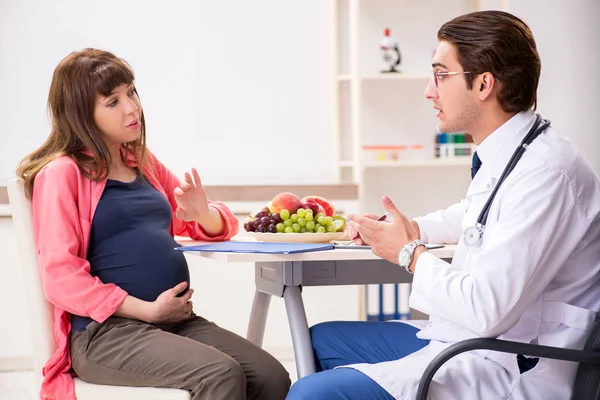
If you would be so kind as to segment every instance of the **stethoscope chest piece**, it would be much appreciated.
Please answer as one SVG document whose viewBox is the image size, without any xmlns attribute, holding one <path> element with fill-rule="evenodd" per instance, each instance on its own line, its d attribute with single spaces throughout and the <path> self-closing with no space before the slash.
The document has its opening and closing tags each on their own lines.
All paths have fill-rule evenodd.
<svg viewBox="0 0 600 400">
<path fill-rule="evenodd" d="M 467 246 L 471 247 L 477 245 L 481 239 L 483 234 L 483 225 L 477 224 L 478 225 L 469 227 L 464 231 L 463 236 L 464 241 Z"/>
</svg>

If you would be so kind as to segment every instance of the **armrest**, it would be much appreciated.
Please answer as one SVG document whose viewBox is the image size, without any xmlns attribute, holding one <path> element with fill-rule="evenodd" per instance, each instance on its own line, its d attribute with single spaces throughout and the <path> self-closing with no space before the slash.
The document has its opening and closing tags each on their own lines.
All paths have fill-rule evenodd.
<svg viewBox="0 0 600 400">
<path fill-rule="evenodd" d="M 600 365 L 600 352 L 588 350 L 582 350 L 568 349 L 517 342 L 493 339 L 469 339 L 454 344 L 445 349 L 437 356 L 433 359 L 424 372 L 419 383 L 416 400 L 426 400 L 428 389 L 435 373 L 446 361 L 459 354 L 467 351 L 484 349 L 503 352 L 537 357 L 571 361 L 581 363 Z"/>
</svg>

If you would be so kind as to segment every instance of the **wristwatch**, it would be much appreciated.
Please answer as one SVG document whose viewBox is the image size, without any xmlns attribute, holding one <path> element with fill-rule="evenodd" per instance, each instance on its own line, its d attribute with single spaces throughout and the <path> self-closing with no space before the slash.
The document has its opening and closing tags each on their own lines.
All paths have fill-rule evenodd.
<svg viewBox="0 0 600 400">
<path fill-rule="evenodd" d="M 413 273 L 408 269 L 412 261 L 415 249 L 420 246 L 425 246 L 423 241 L 417 239 L 405 245 L 400 251 L 398 255 L 398 265 L 408 272 Z"/>
</svg>

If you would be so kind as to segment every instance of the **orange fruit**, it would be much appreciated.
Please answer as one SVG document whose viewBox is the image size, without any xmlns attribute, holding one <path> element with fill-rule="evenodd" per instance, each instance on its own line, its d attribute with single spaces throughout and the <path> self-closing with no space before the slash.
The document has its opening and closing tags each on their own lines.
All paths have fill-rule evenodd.
<svg viewBox="0 0 600 400">
<path fill-rule="evenodd" d="M 305 202 L 307 200 L 311 200 L 315 202 L 321 206 L 324 210 L 326 216 L 334 216 L 336 211 L 334 206 L 326 199 L 322 197 L 318 196 L 308 196 L 301 199 L 301 202 Z"/>
</svg>

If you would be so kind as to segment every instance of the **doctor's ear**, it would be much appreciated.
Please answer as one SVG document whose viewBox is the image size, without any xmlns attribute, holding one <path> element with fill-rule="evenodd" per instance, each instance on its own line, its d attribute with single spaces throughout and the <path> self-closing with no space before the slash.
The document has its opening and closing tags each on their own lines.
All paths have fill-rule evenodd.
<svg viewBox="0 0 600 400">
<path fill-rule="evenodd" d="M 489 72 L 484 72 L 475 79 L 473 83 L 474 88 L 477 90 L 479 98 L 482 100 L 484 100 L 488 98 L 492 92 L 492 90 L 496 85 L 497 83 L 493 75 Z"/>
</svg>

